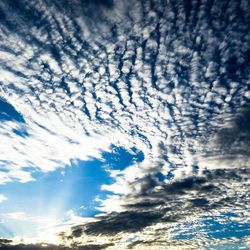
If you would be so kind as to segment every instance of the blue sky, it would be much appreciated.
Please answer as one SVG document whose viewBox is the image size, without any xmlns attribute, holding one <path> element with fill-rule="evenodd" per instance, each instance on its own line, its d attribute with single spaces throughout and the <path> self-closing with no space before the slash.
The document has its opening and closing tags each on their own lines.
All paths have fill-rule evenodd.
<svg viewBox="0 0 250 250">
<path fill-rule="evenodd" d="M 0 232 L 2 237 L 8 237 L 21 236 L 24 238 L 32 232 L 36 231 L 41 225 L 35 221 L 45 217 L 45 215 L 62 222 L 69 220 L 67 212 L 72 211 L 76 216 L 87 217 L 92 217 L 102 212 L 98 208 L 100 204 L 99 200 L 103 199 L 112 192 L 101 190 L 101 186 L 111 184 L 115 181 L 110 176 L 108 170 L 123 170 L 132 164 L 140 163 L 144 158 L 143 153 L 136 150 L 136 148 L 132 148 L 130 152 L 121 147 L 111 146 L 110 152 L 102 152 L 102 159 L 94 159 L 87 161 L 72 161 L 71 164 L 55 171 L 47 173 L 42 172 L 32 171 L 32 175 L 35 180 L 30 182 L 25 183 L 13 182 L 6 184 L 1 187 L 1 193 L 9 199 L 1 204 L 0 211 L 2 223 L 0 225 L 1 230 Z M 20 214 L 24 213 L 24 221 L 22 218 L 9 220 L 8 215 Z M 33 217 L 30 222 L 28 217 L 25 223 L 26 216 Z"/>
</svg>

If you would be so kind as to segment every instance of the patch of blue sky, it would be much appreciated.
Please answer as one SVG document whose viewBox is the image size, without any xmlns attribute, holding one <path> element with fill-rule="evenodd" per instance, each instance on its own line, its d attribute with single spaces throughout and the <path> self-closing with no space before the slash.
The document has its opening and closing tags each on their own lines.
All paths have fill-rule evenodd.
<svg viewBox="0 0 250 250">
<path fill-rule="evenodd" d="M 118 147 L 114 145 L 112 145 L 111 148 L 111 152 L 104 152 L 103 151 L 102 156 L 104 160 L 104 163 L 108 168 L 112 170 L 112 169 L 119 170 L 123 170 L 127 167 L 133 164 L 142 162 L 144 159 L 144 154 L 140 151 L 139 151 L 134 147 L 131 148 L 130 151 L 129 151 L 122 147 Z"/>
<path fill-rule="evenodd" d="M 174 175 L 172 173 L 168 173 L 166 176 L 163 174 L 159 172 L 154 176 L 158 179 L 158 181 L 162 182 L 166 179 L 170 179 L 173 178 Z"/>
<path fill-rule="evenodd" d="M 22 115 L 10 104 L 4 100 L 0 98 L 0 121 L 15 121 L 24 123 L 25 121 Z"/>
<path fill-rule="evenodd" d="M 102 163 L 98 160 L 84 162 L 80 161 L 64 168 L 57 169 L 56 171 L 47 173 L 35 172 L 31 175 L 35 178 L 35 181 L 24 183 L 13 182 L 5 184 L 1 188 L 1 192 L 8 197 L 7 201 L 1 205 L 0 210 L 1 213 L 21 211 L 30 214 L 39 215 L 48 214 L 50 210 L 54 210 L 60 217 L 64 211 L 65 212 L 71 209 L 76 209 L 83 206 L 86 208 L 84 212 L 85 216 L 93 215 L 94 206 L 93 201 L 97 195 L 101 196 L 100 186 L 103 184 L 108 184 L 112 181 L 102 167 Z"/>
<path fill-rule="evenodd" d="M 234 238 L 241 239 L 245 237 L 250 235 L 250 227 L 249 223 L 244 223 L 240 222 L 235 219 L 239 215 L 232 213 L 226 213 L 219 216 L 204 216 L 200 221 L 196 222 L 187 222 L 179 224 L 176 228 L 172 231 L 174 240 L 189 240 L 196 239 L 197 235 L 201 234 L 205 237 L 209 239 L 227 239 Z"/>
<path fill-rule="evenodd" d="M 60 219 L 65 218 L 67 221 L 67 212 L 71 210 L 78 216 L 86 217 L 90 217 L 98 214 L 98 210 L 95 208 L 98 204 L 96 198 L 104 198 L 107 193 L 106 191 L 101 191 L 99 187 L 103 184 L 108 184 L 112 181 L 102 167 L 102 163 L 98 160 L 94 160 L 86 162 L 79 161 L 68 166 L 49 173 L 40 173 L 42 172 L 33 173 L 33 177 L 37 180 L 26 183 L 21 183 L 13 182 L 2 186 L 1 191 L 8 199 L 0 205 L 0 215 L 19 213 L 21 212 L 30 218 L 34 217 L 37 220 L 46 217 L 54 219 Z M 5 228 L 3 228 L 4 224 L 0 224 L 0 236 L 5 237 L 26 235 L 35 230 L 41 225 L 33 220 L 30 221 L 25 219 L 22 221 L 18 220 L 11 220 L 6 223 Z M 8 224 L 8 229 L 6 232 L 6 227 Z M 13 235 L 9 235 L 11 231 Z"/>
<path fill-rule="evenodd" d="M 29 135 L 29 134 L 25 127 L 21 127 L 11 130 L 17 135 L 23 137 L 28 137 Z"/>
<path fill-rule="evenodd" d="M 47 216 L 50 218 L 58 219 L 65 218 L 67 221 L 67 211 L 73 211 L 75 215 L 83 217 L 91 217 L 96 215 L 101 212 L 98 210 L 99 200 L 104 199 L 111 192 L 101 190 L 101 185 L 106 184 L 112 184 L 114 180 L 110 177 L 106 167 L 108 164 L 109 168 L 121 170 L 134 163 L 142 161 L 144 158 L 143 153 L 138 151 L 133 147 L 130 152 L 123 148 L 117 147 L 113 145 L 111 152 L 102 152 L 102 160 L 94 159 L 87 161 L 72 161 L 70 166 L 66 166 L 55 171 L 46 173 L 35 171 L 31 168 L 25 168 L 25 170 L 31 172 L 35 181 L 25 183 L 11 182 L 1 186 L 1 193 L 9 199 L 2 203 L 0 207 L 0 215 L 19 213 L 23 213 L 30 218 L 33 217 L 38 219 Z M 8 222 L 8 229 L 4 223 L 0 223 L 0 236 L 5 237 L 9 237 L 15 235 L 15 233 L 28 233 L 39 226 L 37 223 L 27 220 L 23 223 L 13 220 Z"/>
<path fill-rule="evenodd" d="M 242 238 L 246 236 L 250 236 L 250 224 L 248 223 L 243 223 L 233 219 L 236 216 L 230 216 L 226 214 L 219 217 L 208 217 L 203 219 L 204 227 L 207 231 L 207 234 L 206 232 L 208 238 L 221 239 L 231 238 L 233 237 L 238 238 Z"/>
</svg>

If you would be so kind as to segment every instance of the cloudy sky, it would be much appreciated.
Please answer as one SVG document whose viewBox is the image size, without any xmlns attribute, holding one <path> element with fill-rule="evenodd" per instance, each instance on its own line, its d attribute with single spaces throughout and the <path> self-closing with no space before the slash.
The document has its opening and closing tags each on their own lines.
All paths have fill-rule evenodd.
<svg viewBox="0 0 250 250">
<path fill-rule="evenodd" d="M 250 11 L 249 0 L 126 0 L 0 0 L 0 249 L 42 249 L 65 250 L 168 249 L 250 249 L 250 244 Z"/>
</svg>

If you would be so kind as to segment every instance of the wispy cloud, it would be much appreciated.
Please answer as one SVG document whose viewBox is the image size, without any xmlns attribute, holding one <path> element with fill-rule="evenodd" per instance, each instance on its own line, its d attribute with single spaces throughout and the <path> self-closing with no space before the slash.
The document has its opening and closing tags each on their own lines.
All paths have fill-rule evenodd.
<svg viewBox="0 0 250 250">
<path fill-rule="evenodd" d="M 0 217 L 8 220 L 18 220 L 22 221 L 32 219 L 32 217 L 28 216 L 26 213 L 22 212 L 13 212 L 11 213 L 1 214 Z"/>
<path fill-rule="evenodd" d="M 7 200 L 7 197 L 3 196 L 5 195 L 0 194 L 0 202 L 4 202 L 3 201 Z"/>
</svg>

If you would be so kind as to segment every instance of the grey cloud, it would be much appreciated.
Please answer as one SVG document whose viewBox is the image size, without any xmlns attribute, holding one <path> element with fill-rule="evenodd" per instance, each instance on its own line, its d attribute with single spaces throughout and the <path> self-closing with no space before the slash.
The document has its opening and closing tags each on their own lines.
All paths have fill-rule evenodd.
<svg viewBox="0 0 250 250">
<path fill-rule="evenodd" d="M 234 115 L 230 114 L 228 118 L 224 122 L 224 126 L 215 130 L 207 139 L 204 143 L 203 150 L 203 160 L 209 162 L 209 161 L 213 162 L 218 165 L 222 165 L 230 167 L 235 167 L 240 166 L 248 168 L 250 167 L 249 157 L 250 155 L 250 121 L 249 119 L 250 115 L 250 111 L 249 106 L 244 106 L 239 108 L 234 113 Z"/>
<path fill-rule="evenodd" d="M 193 215 L 205 216 L 214 212 L 221 213 L 228 211 L 234 212 L 249 211 L 249 202 L 247 197 L 248 191 L 250 187 L 247 181 L 250 173 L 250 170 L 246 169 L 222 170 L 211 171 L 207 170 L 199 177 L 194 176 L 175 181 L 169 184 L 162 184 L 159 189 L 155 189 L 156 185 L 148 178 L 141 180 L 143 186 L 145 190 L 142 189 L 140 193 L 127 195 L 121 198 L 128 203 L 124 204 L 125 212 L 113 213 L 98 217 L 96 222 L 87 223 L 86 225 L 78 226 L 72 229 L 72 237 L 81 237 L 82 234 L 95 235 L 106 235 L 111 236 L 123 232 L 137 232 L 151 225 L 158 223 L 164 223 L 170 227 L 172 222 L 176 222 L 180 223 Z M 233 187 L 240 184 L 241 189 L 236 191 Z M 148 185 L 144 184 L 148 181 Z"/>
<path fill-rule="evenodd" d="M 198 208 L 206 210 L 222 207 L 231 206 L 231 202 L 236 198 L 241 202 L 243 206 L 248 204 L 242 197 L 235 197 L 234 194 L 229 195 L 233 188 L 232 189 L 234 182 L 242 185 L 242 195 L 247 195 L 247 191 L 249 187 L 248 180 L 249 169 L 239 169 L 227 170 L 219 169 L 217 170 L 205 170 L 202 175 L 197 177 L 195 176 L 185 177 L 184 179 L 178 180 L 165 184 L 157 185 L 148 185 L 146 191 L 142 190 L 142 192 L 134 196 L 131 194 L 133 201 L 133 208 L 136 203 L 136 200 L 141 198 L 142 200 L 147 199 L 154 204 L 154 202 L 161 207 L 162 202 L 165 202 L 165 207 L 177 213 L 175 210 L 178 206 L 183 206 L 188 205 L 186 211 Z M 129 202 L 131 197 L 127 196 Z M 159 190 L 155 188 L 159 186 Z M 138 207 L 141 207 L 140 202 Z"/>
<path fill-rule="evenodd" d="M 97 222 L 86 224 L 85 227 L 84 232 L 90 235 L 93 234 L 99 235 L 97 234 L 109 235 L 116 234 L 122 232 L 136 232 L 142 229 L 147 226 L 148 226 L 157 221 L 162 217 L 161 213 L 133 211 L 125 211 L 127 212 L 116 213 L 105 216 L 98 218 L 99 221 Z M 74 235 L 74 230 L 73 233 Z"/>
<path fill-rule="evenodd" d="M 104 244 L 100 245 L 92 244 L 82 246 L 78 246 L 74 245 L 67 247 L 62 245 L 44 244 L 46 243 L 36 244 L 12 244 L 14 243 L 10 240 L 5 239 L 1 239 L 0 245 L 0 249 L 3 250 L 73 250 L 99 250 L 106 249 L 107 247 L 113 245 L 111 244 Z"/>
<path fill-rule="evenodd" d="M 14 243 L 10 240 L 1 239 L 0 249 L 5 250 L 38 250 L 42 249 L 51 250 L 68 250 L 72 248 L 68 248 L 63 246 L 50 245 L 49 243 L 47 246 L 45 246 L 41 244 L 13 244 Z M 10 243 L 12 244 L 8 244 L 9 243 Z"/>
<path fill-rule="evenodd" d="M 216 142 L 222 154 L 226 153 L 229 154 L 233 157 L 236 155 L 240 155 L 242 157 L 249 157 L 250 153 L 249 148 L 250 150 L 250 107 L 242 107 L 240 112 L 237 112 L 231 123 L 229 128 L 222 128 L 222 129 L 218 131 L 217 137 L 217 141 Z"/>
</svg>

